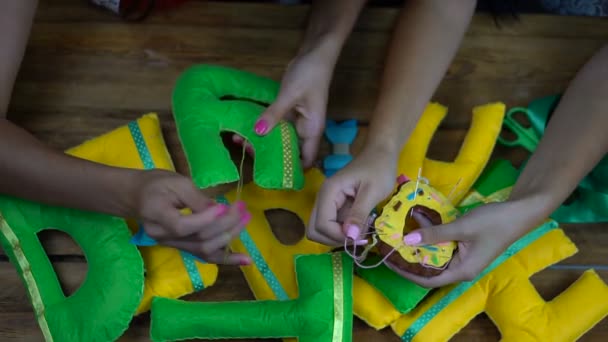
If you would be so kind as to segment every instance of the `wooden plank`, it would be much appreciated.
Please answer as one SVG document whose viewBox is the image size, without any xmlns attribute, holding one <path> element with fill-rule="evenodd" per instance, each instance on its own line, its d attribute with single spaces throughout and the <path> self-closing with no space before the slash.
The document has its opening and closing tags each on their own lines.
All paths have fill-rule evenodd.
<svg viewBox="0 0 608 342">
<path fill-rule="evenodd" d="M 3 309 L 0 315 L 0 338 L 4 341 L 33 341 L 40 340 L 41 336 L 33 315 L 30 303 L 25 290 L 16 272 L 8 262 L 0 262 L 0 274 L 3 281 L 3 290 L 0 294 L 0 305 Z M 240 271 L 235 267 L 222 267 L 217 284 L 202 292 L 184 297 L 184 300 L 195 301 L 224 301 L 249 300 L 253 298 Z M 533 282 L 542 296 L 548 300 L 564 290 L 581 274 L 577 271 L 546 270 L 533 277 Z M 456 336 L 452 341 L 485 341 L 498 339 L 499 335 L 493 324 L 484 314 L 475 319 Z M 57 271 L 61 283 L 68 293 L 75 291 L 86 274 L 86 267 L 84 263 L 76 262 L 57 262 L 53 264 Z M 354 329 L 355 333 L 353 341 L 372 341 L 387 342 L 400 340 L 388 329 L 378 332 L 368 327 L 360 321 L 356 319 Z M 149 315 L 143 315 L 134 319 L 130 328 L 120 340 L 126 342 L 147 340 L 149 325 Z M 608 337 L 608 320 L 603 320 L 586 335 L 581 341 L 599 341 Z M 604 280 L 608 280 L 608 272 L 599 272 Z"/>
<path fill-rule="evenodd" d="M 280 6 L 276 4 L 232 1 L 210 1 L 199 0 L 187 2 L 180 7 L 167 12 L 156 12 L 145 19 L 144 24 L 198 25 L 216 27 L 240 27 L 290 29 L 302 29 L 306 26 L 309 6 L 303 5 Z M 527 14 L 520 16 L 519 20 L 501 20 L 497 26 L 492 15 L 479 13 L 474 17 L 468 34 L 495 34 L 519 36 L 524 35 L 547 37 L 596 38 L 605 39 L 608 23 L 600 18 L 560 16 L 558 25 L 555 16 Z M 121 23 L 117 16 L 104 9 L 99 9 L 91 5 L 67 0 L 41 0 L 36 17 L 36 22 L 104 22 Z M 391 31 L 400 9 L 399 6 L 386 7 L 376 6 L 372 3 L 362 11 L 354 31 Z"/>
<path fill-rule="evenodd" d="M 136 25 L 105 23 L 82 24 L 78 23 L 37 23 L 34 28 L 24 63 L 16 86 L 12 103 L 12 110 L 36 110 L 48 108 L 82 107 L 105 108 L 109 102 L 121 109 L 149 109 L 169 111 L 171 94 L 174 82 L 181 71 L 193 63 L 212 63 L 240 68 L 279 80 L 283 69 L 297 48 L 301 30 L 284 30 L 241 28 L 230 29 L 179 25 L 171 28 L 171 34 L 167 34 L 167 27 L 162 25 Z M 566 38 L 477 34 L 467 36 L 458 54 L 433 99 L 448 105 L 455 114 L 447 118 L 446 125 L 465 126 L 472 106 L 494 101 L 503 101 L 510 106 L 526 104 L 534 98 L 562 91 L 576 72 L 606 40 L 597 38 Z M 330 98 L 329 113 L 341 118 L 349 116 L 367 121 L 373 111 L 388 32 L 356 32 L 345 47 L 337 68 Z"/>
</svg>

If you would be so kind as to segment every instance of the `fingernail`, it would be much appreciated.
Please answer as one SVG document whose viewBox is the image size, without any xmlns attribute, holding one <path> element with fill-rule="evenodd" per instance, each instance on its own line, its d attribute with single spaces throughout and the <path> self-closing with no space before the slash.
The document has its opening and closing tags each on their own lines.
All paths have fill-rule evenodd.
<svg viewBox="0 0 608 342">
<path fill-rule="evenodd" d="M 346 236 L 351 239 L 356 240 L 359 236 L 361 232 L 360 228 L 358 226 L 351 224 L 350 224 L 345 228 L 347 228 L 346 232 Z"/>
<path fill-rule="evenodd" d="M 251 218 L 252 217 L 250 213 L 244 213 L 242 217 L 241 218 L 240 223 L 241 225 L 245 225 L 248 224 Z"/>
<path fill-rule="evenodd" d="M 248 145 L 247 147 L 246 145 L 246 152 L 250 154 L 251 155 L 255 154 L 254 153 L 254 151 L 252 147 Z"/>
<path fill-rule="evenodd" d="M 414 245 L 420 243 L 422 239 L 420 233 L 414 232 L 416 233 L 412 233 L 405 236 L 404 239 L 405 244 L 410 245 Z"/>
<path fill-rule="evenodd" d="M 239 263 L 241 267 L 242 266 L 247 266 L 251 264 L 249 259 L 244 258 L 242 259 L 241 259 Z"/>
<path fill-rule="evenodd" d="M 268 129 L 268 124 L 266 120 L 262 119 L 255 124 L 254 128 L 255 132 L 259 135 L 262 135 L 266 133 Z"/>
<path fill-rule="evenodd" d="M 247 212 L 246 203 L 242 201 L 239 201 L 235 203 L 235 205 L 238 211 L 242 214 Z"/>
<path fill-rule="evenodd" d="M 216 217 L 218 217 L 222 216 L 227 212 L 229 208 L 224 204 L 218 204 L 216 207 Z"/>
<path fill-rule="evenodd" d="M 368 240 L 363 239 L 361 240 L 356 241 L 356 245 L 360 246 L 365 245 L 369 244 L 368 243 Z"/>
</svg>

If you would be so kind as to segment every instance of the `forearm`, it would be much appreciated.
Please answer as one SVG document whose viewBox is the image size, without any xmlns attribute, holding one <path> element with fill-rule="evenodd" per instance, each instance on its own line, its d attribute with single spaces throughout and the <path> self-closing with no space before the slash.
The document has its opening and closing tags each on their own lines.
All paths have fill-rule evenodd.
<svg viewBox="0 0 608 342">
<path fill-rule="evenodd" d="M 299 54 L 304 54 L 314 51 L 321 51 L 325 56 L 328 63 L 335 64 L 339 56 L 341 50 L 344 44 L 355 24 L 358 16 L 367 0 L 315 0 L 312 4 L 307 27 L 300 47 Z"/>
<path fill-rule="evenodd" d="M 0 118 L 4 118 L 9 104 L 13 86 L 25 51 L 33 19 L 37 5 L 37 0 L 2 0 L 0 3 Z"/>
<path fill-rule="evenodd" d="M 129 216 L 135 212 L 134 204 L 137 200 L 132 197 L 135 171 L 107 166 L 72 157 L 48 147 L 23 130 L 4 119 L 0 119 L 0 187 L 0 193 L 7 194 L 43 203 L 99 212 L 120 216 Z"/>
<path fill-rule="evenodd" d="M 68 156 L 61 152 L 52 150 L 6 119 L 6 115 L 13 87 L 24 53 L 37 4 L 36 0 L 2 0 L 0 4 L 0 193 L 7 194 L 35 201 L 124 216 L 134 211 L 129 189 L 133 186 L 130 180 L 133 171 L 108 167 Z"/>
<path fill-rule="evenodd" d="M 454 57 L 463 38 L 474 12 L 476 0 L 445 1 L 441 0 L 410 0 L 401 13 L 390 44 L 381 83 L 378 100 L 371 119 L 368 146 L 379 146 L 395 155 L 395 158 L 413 130 Z"/>
<path fill-rule="evenodd" d="M 608 151 L 608 135 L 606 131 L 608 124 L 608 67 L 608 45 L 601 50 L 580 70 L 567 89 L 546 128 L 545 133 L 537 148 L 526 165 L 511 194 L 511 201 L 526 203 L 525 207 L 531 210 L 530 214 L 539 218 L 547 217 L 564 202 L 581 181 L 594 167 Z"/>
</svg>

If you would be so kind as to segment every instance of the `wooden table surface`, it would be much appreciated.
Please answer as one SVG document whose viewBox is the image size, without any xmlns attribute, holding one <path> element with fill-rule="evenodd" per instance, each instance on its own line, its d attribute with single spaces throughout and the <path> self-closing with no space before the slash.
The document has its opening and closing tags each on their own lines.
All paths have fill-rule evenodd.
<svg viewBox="0 0 608 342">
<path fill-rule="evenodd" d="M 187 165 L 176 134 L 170 111 L 170 97 L 175 78 L 188 66 L 197 63 L 214 63 L 240 68 L 279 80 L 286 64 L 294 54 L 305 24 L 308 6 L 285 7 L 271 4 L 192 2 L 171 13 L 154 15 L 141 23 L 125 23 L 106 11 L 87 6 L 86 1 L 48 0 L 41 2 L 26 55 L 14 92 L 9 118 L 57 149 L 65 149 L 124 124 L 151 110 L 160 114 L 165 138 L 178 170 L 187 175 Z M 493 101 L 503 101 L 509 106 L 524 105 L 534 98 L 563 91 L 574 74 L 597 49 L 608 42 L 608 21 L 599 19 L 525 15 L 517 22 L 503 22 L 498 28 L 491 17 L 479 14 L 475 18 L 457 56 L 433 99 L 449 106 L 449 113 L 430 148 L 430 157 L 449 160 L 455 156 L 469 124 L 473 106 Z M 339 61 L 330 95 L 329 116 L 335 119 L 357 118 L 361 123 L 361 132 L 354 147 L 356 152 L 364 138 L 369 114 L 373 106 L 386 45 L 397 9 L 371 8 L 365 10 Z M 23 285 L 4 253 L 0 250 L 0 341 L 38 341 L 42 339 Z M 70 240 L 59 235 L 46 234 L 41 238 L 68 294 L 77 288 L 86 273 L 86 264 L 81 252 Z M 568 264 L 608 264 L 608 225 L 564 225 L 566 232 L 579 248 L 579 253 L 564 262 Z M 253 298 L 238 267 L 222 267 L 216 286 L 186 298 L 193 300 L 245 300 Z M 542 296 L 548 300 L 567 288 L 583 271 L 545 270 L 532 278 Z M 500 335 L 490 320 L 484 314 L 474 320 L 453 339 L 457 341 L 496 341 Z M 399 341 L 389 329 L 377 332 L 356 320 L 354 341 Z M 149 316 L 144 315 L 135 319 L 121 341 L 148 341 Z M 581 339 L 585 341 L 608 341 L 608 321 L 604 320 Z M 523 151 L 496 147 L 495 156 L 509 159 L 518 164 L 527 156 Z M 278 230 L 294 226 L 293 220 L 285 216 L 272 219 Z M 321 157 L 329 152 L 329 147 L 325 142 L 321 148 Z M 608 280 L 608 271 L 598 271 L 604 280 Z"/>
</svg>

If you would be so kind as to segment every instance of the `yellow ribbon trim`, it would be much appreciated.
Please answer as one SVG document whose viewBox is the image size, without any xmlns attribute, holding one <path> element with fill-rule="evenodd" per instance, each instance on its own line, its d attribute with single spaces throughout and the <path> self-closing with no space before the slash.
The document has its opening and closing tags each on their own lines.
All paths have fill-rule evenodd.
<svg viewBox="0 0 608 342">
<path fill-rule="evenodd" d="M 471 192 L 458 206 L 463 206 L 470 205 L 476 203 L 482 202 L 486 204 L 489 203 L 502 202 L 507 200 L 512 190 L 512 186 L 505 188 L 489 195 L 490 196 L 485 197 L 476 191 Z"/>
<path fill-rule="evenodd" d="M 54 341 L 44 314 L 45 309 L 36 283 L 32 273 L 31 268 L 27 259 L 21 248 L 18 238 L 8 224 L 4 218 L 0 213 L 0 232 L 5 236 L 12 248 L 16 259 L 21 270 L 29 292 L 38 322 L 46 341 L 51 342 Z"/>
<path fill-rule="evenodd" d="M 281 120 L 280 125 L 281 136 L 283 151 L 283 186 L 289 189 L 293 187 L 293 162 L 292 160 L 293 156 L 290 138 L 290 133 L 289 128 L 287 123 Z"/>
<path fill-rule="evenodd" d="M 344 319 L 343 274 L 342 255 L 339 253 L 333 253 L 332 255 L 334 300 L 334 316 L 333 335 L 332 342 L 341 342 L 343 338 Z"/>
</svg>

